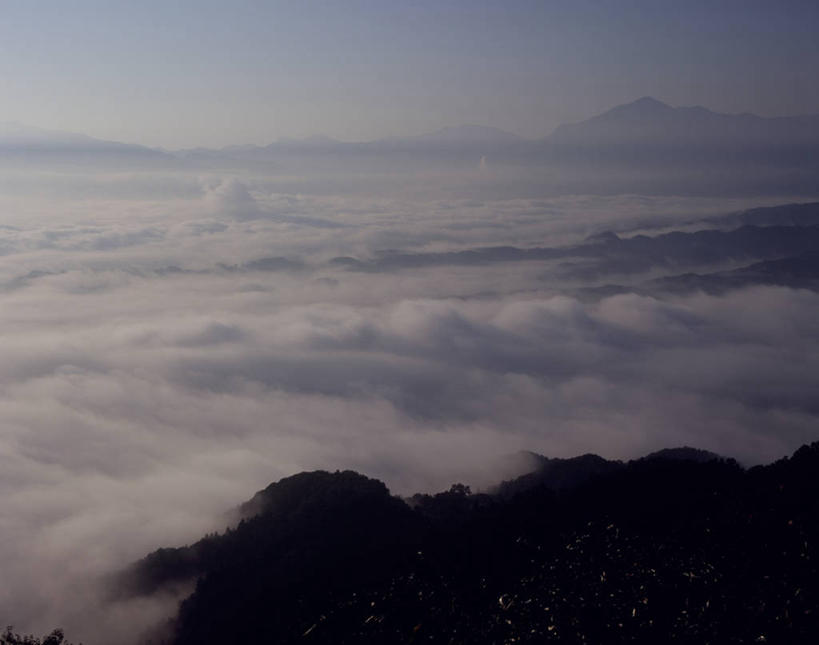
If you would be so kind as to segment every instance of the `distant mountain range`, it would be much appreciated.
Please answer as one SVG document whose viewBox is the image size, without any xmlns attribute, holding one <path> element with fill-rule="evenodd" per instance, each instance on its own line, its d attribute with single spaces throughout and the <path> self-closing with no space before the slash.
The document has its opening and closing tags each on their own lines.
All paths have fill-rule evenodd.
<svg viewBox="0 0 819 645">
<path fill-rule="evenodd" d="M 532 141 L 490 126 L 463 125 L 409 137 L 395 137 L 363 142 L 342 142 L 321 134 L 301 139 L 283 138 L 267 145 L 237 145 L 216 149 L 202 148 L 168 151 L 15 125 L 0 127 L 0 162 L 100 163 L 108 167 L 139 164 L 194 170 L 250 167 L 269 172 L 284 172 L 299 176 L 354 175 L 361 177 L 400 173 L 463 170 L 509 169 L 505 191 L 519 198 L 525 194 L 612 193 L 669 194 L 819 194 L 819 115 L 768 118 L 747 114 L 720 114 L 701 107 L 673 107 L 646 97 L 575 124 L 562 125 L 547 137 Z"/>
<path fill-rule="evenodd" d="M 300 139 L 282 139 L 267 146 L 233 146 L 222 148 L 223 152 L 244 154 L 253 150 L 310 149 L 364 149 L 399 148 L 483 146 L 488 153 L 494 147 L 540 148 L 545 145 L 589 147 L 618 145 L 641 146 L 683 146 L 714 147 L 739 146 L 744 148 L 767 147 L 802 147 L 819 145 L 819 115 L 768 118 L 747 114 L 720 114 L 699 106 L 674 108 L 650 97 L 644 97 L 578 123 L 562 125 L 546 138 L 530 140 L 497 128 L 475 125 L 449 127 L 415 136 L 395 137 L 363 142 L 343 142 L 321 135 Z M 184 155 L 191 151 L 180 151 Z"/>
<path fill-rule="evenodd" d="M 449 152 L 468 151 L 473 154 L 482 150 L 486 152 L 538 144 L 497 128 L 474 125 L 463 125 L 444 128 L 437 131 L 413 136 L 393 137 L 361 142 L 343 142 L 324 135 L 316 135 L 304 138 L 283 138 L 264 146 L 250 145 L 230 146 L 219 149 L 197 148 L 177 151 L 173 153 L 181 158 L 192 160 L 209 160 L 226 158 L 249 161 L 280 160 L 289 156 L 349 156 L 353 157 L 379 156 L 406 153 L 417 155 L 438 155 Z"/>
<path fill-rule="evenodd" d="M 721 114 L 700 106 L 675 108 L 650 97 L 643 97 L 577 123 L 561 125 L 551 134 L 541 139 L 530 140 L 498 128 L 478 125 L 459 125 L 413 136 L 392 137 L 362 142 L 343 142 L 322 134 L 301 138 L 284 137 L 268 145 L 233 145 L 218 149 L 194 148 L 168 153 L 183 156 L 218 152 L 240 156 L 258 150 L 351 148 L 364 146 L 377 147 L 444 145 L 525 146 L 549 144 L 588 146 L 659 144 L 689 145 L 694 144 L 755 146 L 801 145 L 819 145 L 819 114 L 787 117 L 761 117 L 751 114 Z M 50 149 L 115 150 L 157 155 L 169 154 L 165 151 L 134 144 L 127 144 L 99 139 L 82 134 L 42 129 L 17 123 L 0 123 L 0 150 L 19 149 Z"/>
<path fill-rule="evenodd" d="M 356 173 L 363 175 L 442 170 L 509 169 L 506 176 L 498 175 L 497 182 L 518 182 L 513 196 L 581 193 L 608 194 L 764 194 L 819 195 L 819 115 L 767 118 L 746 114 L 719 114 L 702 107 L 674 108 L 652 98 L 644 98 L 575 124 L 562 125 L 547 137 L 532 141 L 498 129 L 478 126 L 460 126 L 412 137 L 390 138 L 366 142 L 342 142 L 324 137 L 276 142 L 266 146 L 231 147 L 220 150 L 181 151 L 174 154 L 188 162 L 207 165 L 233 163 L 263 164 L 305 173 Z"/>
<path fill-rule="evenodd" d="M 331 260 L 331 265 L 349 271 L 379 273 L 445 266 L 477 266 L 498 263 L 527 262 L 550 262 L 553 269 L 544 275 L 544 283 L 558 275 L 560 281 L 579 280 L 588 284 L 615 277 L 639 276 L 648 272 L 662 272 L 670 277 L 629 286 L 609 285 L 583 292 L 604 295 L 629 291 L 650 292 L 689 290 L 723 291 L 758 284 L 790 286 L 797 288 L 818 288 L 816 250 L 819 246 L 819 202 L 754 209 L 703 221 L 703 230 L 667 232 L 652 236 L 642 234 L 622 237 L 610 231 L 596 234 L 577 244 L 552 247 L 523 247 L 501 246 L 426 253 L 386 252 L 371 258 L 338 257 Z"/>
</svg>

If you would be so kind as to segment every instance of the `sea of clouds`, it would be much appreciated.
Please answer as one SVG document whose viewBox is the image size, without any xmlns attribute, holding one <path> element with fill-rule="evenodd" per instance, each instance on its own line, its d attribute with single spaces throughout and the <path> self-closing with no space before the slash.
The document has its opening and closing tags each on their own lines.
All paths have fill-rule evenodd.
<svg viewBox="0 0 819 645">
<path fill-rule="evenodd" d="M 485 487 L 504 474 L 490 467 L 494 460 L 524 448 L 559 458 L 589 452 L 626 460 L 666 446 L 691 445 L 731 456 L 748 465 L 774 460 L 819 437 L 819 293 L 761 286 L 723 295 L 578 297 L 547 262 L 513 262 L 355 271 L 333 258 L 373 259 L 391 252 L 439 252 L 505 245 L 521 247 L 571 244 L 602 231 L 660 230 L 685 226 L 703 217 L 776 201 L 624 195 L 481 199 L 348 190 L 291 191 L 261 174 L 112 173 L 6 176 L 0 188 L 0 464 L 0 619 L 21 629 L 43 631 L 59 625 L 86 644 L 130 642 L 139 629 L 174 612 L 166 597 L 104 604 L 95 580 L 158 547 L 185 543 L 225 525 L 225 512 L 275 479 L 303 470 L 352 468 L 382 479 L 397 494 L 443 489 L 457 480 Z"/>
</svg>

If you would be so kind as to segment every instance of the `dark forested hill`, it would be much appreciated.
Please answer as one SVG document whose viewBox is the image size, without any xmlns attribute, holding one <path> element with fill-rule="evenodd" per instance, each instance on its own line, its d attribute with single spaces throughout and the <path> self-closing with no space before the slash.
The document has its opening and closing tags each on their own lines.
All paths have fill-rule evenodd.
<svg viewBox="0 0 819 645">
<path fill-rule="evenodd" d="M 744 469 L 732 460 L 688 448 L 662 451 L 628 463 L 610 461 L 591 455 L 568 460 L 541 459 L 535 472 L 504 484 L 491 494 L 473 494 L 462 484 L 438 495 L 417 495 L 406 501 L 391 496 L 382 483 L 351 472 L 303 473 L 274 483 L 241 508 L 247 517 L 235 528 L 186 548 L 157 550 L 120 577 L 130 594 L 148 594 L 180 578 L 198 578 L 195 592 L 184 602 L 165 639 L 175 645 L 221 643 L 569 643 L 683 643 L 814 642 L 819 632 L 819 541 L 819 442 L 769 466 Z"/>
</svg>

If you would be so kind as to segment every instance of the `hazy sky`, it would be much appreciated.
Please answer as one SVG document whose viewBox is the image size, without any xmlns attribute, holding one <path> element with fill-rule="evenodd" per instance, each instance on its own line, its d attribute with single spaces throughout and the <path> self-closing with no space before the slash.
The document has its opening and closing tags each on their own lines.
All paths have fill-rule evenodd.
<svg viewBox="0 0 819 645">
<path fill-rule="evenodd" d="M 125 2 L 85 0 L 2 1 L 0 13 L 0 120 L 15 120 L 45 127 L 83 131 L 97 136 L 171 147 L 269 141 L 277 137 L 325 133 L 344 139 L 367 139 L 392 134 L 410 134 L 464 122 L 494 125 L 528 136 L 544 135 L 561 122 L 576 120 L 646 94 L 674 104 L 703 104 L 719 111 L 751 111 L 766 115 L 819 112 L 819 84 L 812 81 L 819 64 L 819 3 L 796 1 L 536 0 L 446 0 L 402 2 L 378 0 L 319 1 L 195 0 Z"/>
</svg>

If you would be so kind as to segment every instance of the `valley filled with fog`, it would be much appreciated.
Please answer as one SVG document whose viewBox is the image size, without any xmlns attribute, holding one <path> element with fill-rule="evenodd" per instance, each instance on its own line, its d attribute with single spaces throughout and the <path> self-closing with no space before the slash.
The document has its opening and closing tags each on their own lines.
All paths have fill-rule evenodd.
<svg viewBox="0 0 819 645">
<path fill-rule="evenodd" d="M 459 480 L 479 489 L 515 473 L 501 458 L 524 449 L 559 458 L 591 452 L 621 460 L 670 446 L 689 445 L 737 458 L 744 465 L 769 462 L 819 437 L 819 269 L 819 211 L 810 173 L 796 173 L 791 155 L 777 167 L 750 165 L 768 180 L 720 191 L 713 185 L 727 162 L 721 156 L 703 173 L 701 155 L 683 172 L 643 157 L 621 178 L 599 158 L 561 162 L 559 152 L 480 131 L 480 141 L 438 138 L 354 146 L 317 141 L 280 144 L 276 151 L 137 151 L 70 140 L 42 149 L 6 145 L 0 189 L 0 352 L 0 535 L 4 577 L 0 607 L 21 629 L 43 630 L 58 623 L 86 642 L 126 642 L 134 630 L 173 614 L 175 597 L 106 603 L 96 585 L 102 577 L 160 545 L 182 544 L 226 525 L 225 512 L 271 481 L 307 469 L 353 469 L 381 479 L 397 494 L 440 490 Z M 664 177 L 641 195 L 639 178 L 651 168 Z"/>
</svg>

